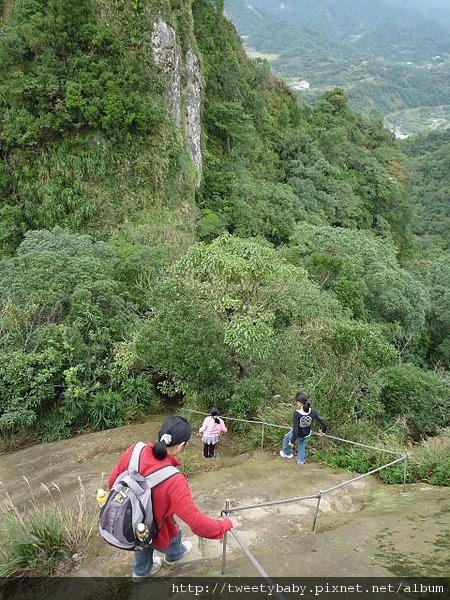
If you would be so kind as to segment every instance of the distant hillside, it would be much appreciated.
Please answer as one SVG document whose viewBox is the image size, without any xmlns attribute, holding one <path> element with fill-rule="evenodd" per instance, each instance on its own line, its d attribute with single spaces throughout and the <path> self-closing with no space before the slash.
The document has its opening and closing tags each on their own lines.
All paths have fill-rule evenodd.
<svg viewBox="0 0 450 600">
<path fill-rule="evenodd" d="M 390 2 L 392 6 L 403 8 L 412 9 L 432 20 L 440 24 L 445 23 L 448 25 L 450 24 L 450 5 L 448 0 L 391 0 Z"/>
<path fill-rule="evenodd" d="M 261 53 L 269 53 L 271 68 L 291 81 L 307 80 L 311 87 L 304 95 L 309 98 L 315 98 L 326 90 L 337 85 L 344 87 L 353 106 L 364 112 L 372 110 L 385 114 L 405 108 L 448 104 L 448 83 L 450 76 L 450 18 L 449 9 L 443 11 L 443 18 L 437 19 L 439 4 L 437 0 L 429 6 L 419 0 L 403 3 L 384 0 L 344 0 L 337 2 L 333 0 L 288 0 L 284 1 L 262 0 L 225 0 L 226 12 L 244 37 L 248 48 Z"/>
<path fill-rule="evenodd" d="M 432 132 L 427 135 L 415 136 L 402 143 L 402 147 L 409 159 L 409 178 L 412 195 L 418 217 L 415 222 L 415 232 L 421 236 L 432 236 L 432 242 L 450 251 L 450 131 L 443 132 Z"/>
</svg>

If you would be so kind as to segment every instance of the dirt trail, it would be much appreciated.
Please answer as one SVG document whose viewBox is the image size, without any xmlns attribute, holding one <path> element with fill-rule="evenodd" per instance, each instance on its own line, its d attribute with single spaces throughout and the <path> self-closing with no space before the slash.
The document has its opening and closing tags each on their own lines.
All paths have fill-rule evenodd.
<svg viewBox="0 0 450 600">
<path fill-rule="evenodd" d="M 409 485 L 405 494 L 400 486 L 386 486 L 373 477 L 367 477 L 322 498 L 315 534 L 311 530 L 316 501 L 312 500 L 274 507 L 257 508 L 235 513 L 233 518 L 238 521 L 238 532 L 270 576 L 386 576 L 394 574 L 405 576 L 446 575 L 450 574 L 450 489 L 421 485 Z M 273 454 L 257 452 L 233 457 L 222 449 L 214 463 L 201 459 L 201 441 L 194 437 L 190 446 L 190 460 L 195 468 L 208 469 L 189 479 L 194 499 L 200 508 L 212 516 L 219 516 L 226 499 L 230 497 L 233 507 L 310 494 L 351 478 L 350 474 L 308 462 L 303 467 Z M 58 483 L 64 499 L 74 492 L 80 477 L 94 504 L 95 489 L 101 484 L 101 473 L 107 474 L 122 450 L 138 439 L 153 440 L 161 422 L 159 418 L 152 422 L 84 436 L 51 444 L 43 444 L 0 457 L 0 480 L 4 481 L 15 502 L 19 504 L 26 500 L 27 492 L 21 476 L 26 476 L 35 490 L 42 484 Z M 185 524 L 183 528 L 185 537 L 193 541 L 194 547 L 188 561 L 177 566 L 176 575 L 219 576 L 221 571 L 222 542 L 198 539 Z M 120 576 L 129 574 L 130 554 L 113 549 L 95 536 L 89 558 L 72 574 L 82 576 Z M 254 576 L 256 571 L 233 539 L 229 539 L 227 559 L 227 576 Z M 163 568 L 160 575 L 173 574 L 173 569 Z M 42 491 L 43 502 L 47 496 Z"/>
</svg>

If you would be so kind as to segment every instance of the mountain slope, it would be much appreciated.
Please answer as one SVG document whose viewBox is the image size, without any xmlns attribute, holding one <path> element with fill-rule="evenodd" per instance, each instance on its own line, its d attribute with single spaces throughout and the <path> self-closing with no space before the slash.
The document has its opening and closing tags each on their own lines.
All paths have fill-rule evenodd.
<svg viewBox="0 0 450 600">
<path fill-rule="evenodd" d="M 447 422 L 449 396 L 446 375 L 434 371 L 433 344 L 441 346 L 448 322 L 437 321 L 428 331 L 429 289 L 400 263 L 413 251 L 411 233 L 412 207 L 405 183 L 404 157 L 393 137 L 377 118 L 355 114 L 342 89 L 333 89 L 312 106 L 301 103 L 261 60 L 250 61 L 232 24 L 224 17 L 220 0 L 111 1 L 16 0 L 1 25 L 0 52 L 0 430 L 2 446 L 59 439 L 81 431 L 106 429 L 145 417 L 173 398 L 203 409 L 213 403 L 237 416 L 252 417 L 271 407 L 273 394 L 293 395 L 301 381 L 324 416 L 347 433 L 357 423 L 375 443 L 388 418 L 401 444 L 437 433 Z M 441 477 L 439 456 L 422 477 Z M 446 299 L 436 288 L 436 307 Z"/>
<path fill-rule="evenodd" d="M 409 107 L 428 106 L 448 103 L 447 83 L 450 70 L 449 22 L 425 16 L 412 5 L 400 6 L 382 0 L 359 2 L 348 0 L 342 2 L 301 0 L 297 2 L 270 2 L 266 0 L 254 0 L 244 3 L 234 0 L 227 0 L 226 11 L 245 37 L 247 46 L 259 52 L 276 54 L 277 58 L 270 62 L 275 71 L 293 80 L 305 79 L 312 85 L 308 95 L 314 98 L 325 89 L 339 84 L 346 89 L 353 106 L 366 112 L 373 109 L 385 113 Z"/>
</svg>

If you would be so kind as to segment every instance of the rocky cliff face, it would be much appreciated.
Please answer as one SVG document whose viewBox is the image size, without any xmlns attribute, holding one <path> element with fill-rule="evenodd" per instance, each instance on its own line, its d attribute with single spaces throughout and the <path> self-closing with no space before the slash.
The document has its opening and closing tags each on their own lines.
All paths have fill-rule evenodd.
<svg viewBox="0 0 450 600">
<path fill-rule="evenodd" d="M 187 134 L 190 154 L 197 168 L 199 175 L 201 175 L 202 169 L 201 136 L 201 121 L 200 117 L 202 94 L 202 85 L 199 61 L 193 50 L 189 48 L 186 55 L 185 62 L 185 88 L 184 95 L 185 99 L 186 121 Z"/>
<path fill-rule="evenodd" d="M 201 73 L 198 58 L 191 46 L 183 56 L 179 46 L 176 31 L 161 19 L 154 26 L 151 36 L 155 64 L 162 69 L 168 78 L 168 100 L 175 126 L 183 128 L 189 153 L 196 167 L 200 179 L 202 168 L 201 137 L 201 123 L 200 116 L 202 93 Z"/>
<path fill-rule="evenodd" d="M 174 122 L 178 127 L 181 123 L 181 89 L 180 82 L 181 78 L 180 69 L 181 61 L 180 52 L 177 43 L 175 30 L 161 20 L 155 23 L 151 38 L 155 63 L 166 73 L 168 80 L 168 100 Z"/>
</svg>

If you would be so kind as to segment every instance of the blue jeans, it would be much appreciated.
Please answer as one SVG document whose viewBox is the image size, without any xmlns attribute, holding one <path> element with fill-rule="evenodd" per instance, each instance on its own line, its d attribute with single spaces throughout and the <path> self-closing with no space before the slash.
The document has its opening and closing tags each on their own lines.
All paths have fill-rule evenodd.
<svg viewBox="0 0 450 600">
<path fill-rule="evenodd" d="M 305 462 L 306 452 L 306 440 L 310 437 L 308 436 L 306 437 L 297 439 L 298 443 L 297 457 L 296 458 L 297 464 L 301 464 Z M 283 443 L 283 452 L 288 456 L 292 455 L 292 449 L 289 445 L 289 441 L 291 440 L 292 430 L 291 430 L 284 436 Z"/>
<path fill-rule="evenodd" d="M 151 570 L 153 563 L 153 554 L 155 549 L 165 554 L 167 560 L 175 562 L 181 559 L 185 555 L 186 551 L 181 542 L 181 537 L 182 533 L 180 527 L 178 527 L 179 530 L 177 535 L 170 539 L 167 550 L 160 550 L 152 544 L 148 547 L 134 552 L 134 557 L 132 563 L 132 567 L 133 573 L 139 576 L 146 576 Z"/>
</svg>

